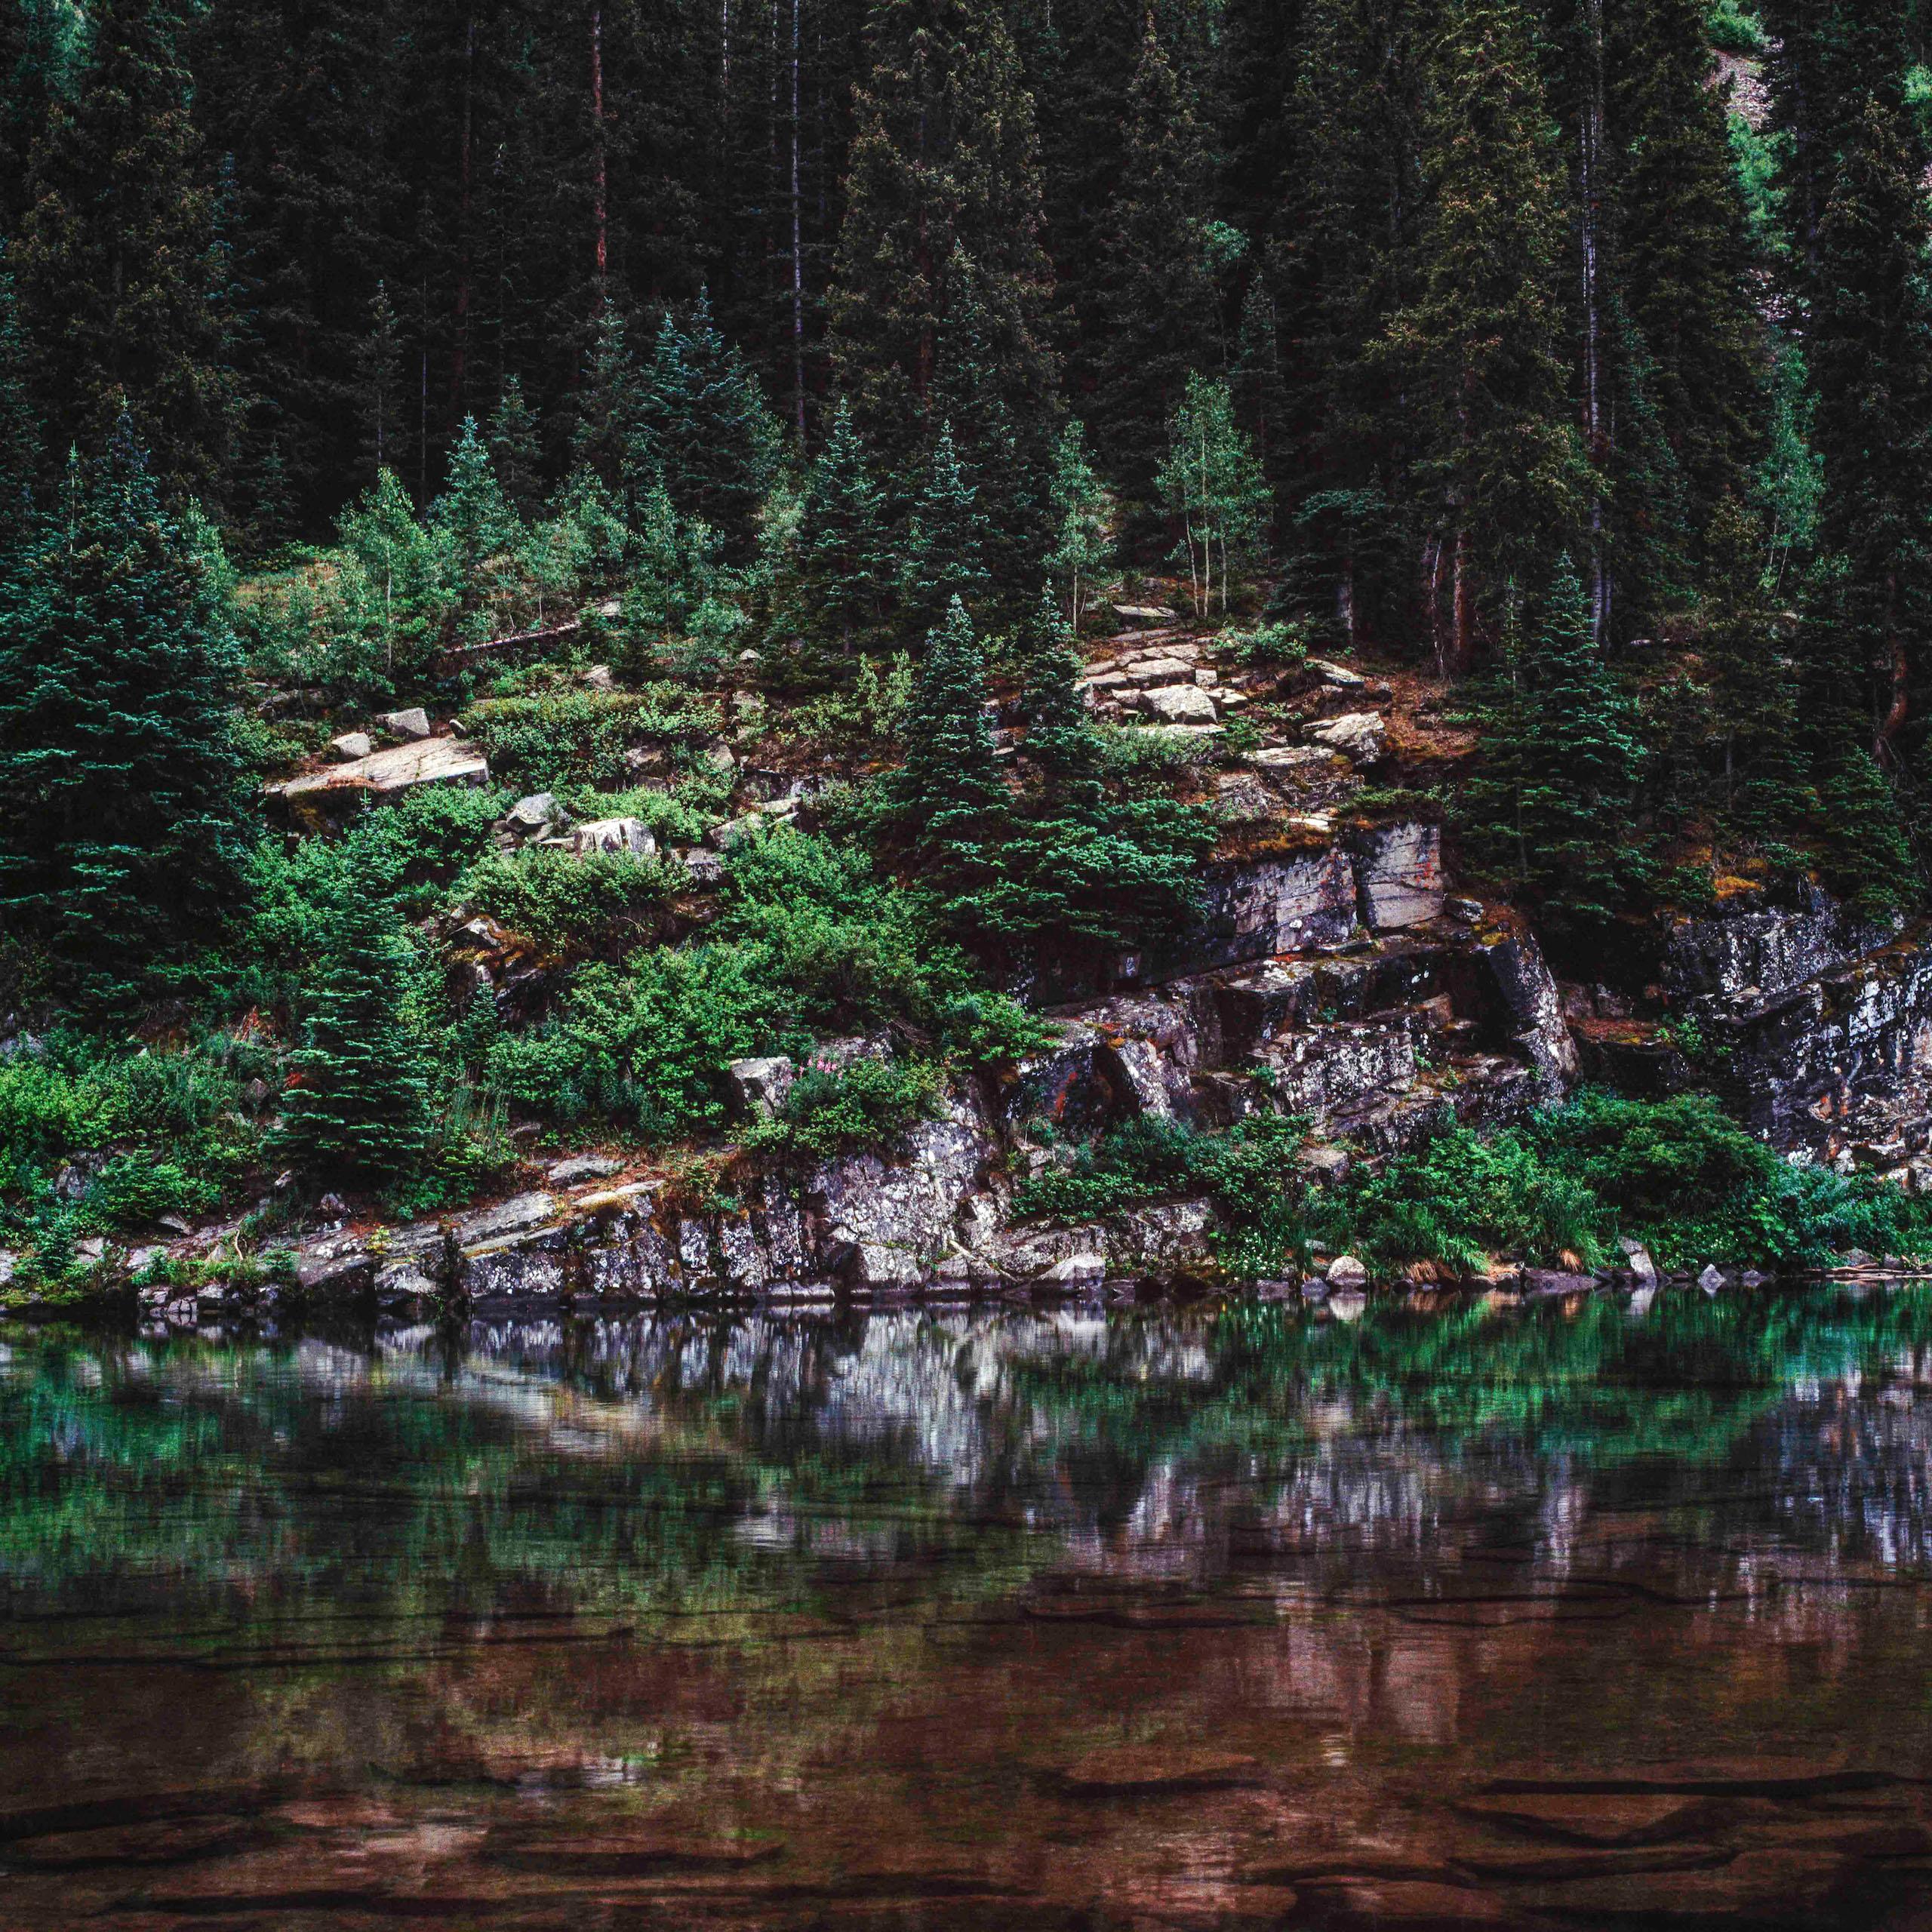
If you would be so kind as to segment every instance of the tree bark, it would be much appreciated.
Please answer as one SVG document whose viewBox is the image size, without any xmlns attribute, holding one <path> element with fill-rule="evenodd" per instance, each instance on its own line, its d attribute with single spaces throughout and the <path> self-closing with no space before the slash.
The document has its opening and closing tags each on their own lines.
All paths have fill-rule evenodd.
<svg viewBox="0 0 1932 1932">
<path fill-rule="evenodd" d="M 593 216 L 595 231 L 595 270 L 600 296 L 606 291 L 608 264 L 608 182 L 605 126 L 601 6 L 593 6 L 591 19 L 591 82 L 593 146 Z"/>
</svg>

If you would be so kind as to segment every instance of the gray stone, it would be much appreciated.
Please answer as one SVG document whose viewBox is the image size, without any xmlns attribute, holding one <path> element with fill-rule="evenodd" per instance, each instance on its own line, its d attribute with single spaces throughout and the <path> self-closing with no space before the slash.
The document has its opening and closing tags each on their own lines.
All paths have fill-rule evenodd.
<svg viewBox="0 0 1932 1932">
<path fill-rule="evenodd" d="M 1368 681 L 1360 674 L 1329 661 L 1312 658 L 1307 660 L 1307 669 L 1318 675 L 1324 684 L 1332 688 L 1352 690 L 1364 687 Z"/>
<path fill-rule="evenodd" d="M 1146 626 L 1174 623 L 1177 617 L 1178 613 L 1171 608 L 1144 606 L 1116 603 L 1111 606 L 1116 617 L 1122 622 L 1132 626 Z"/>
<path fill-rule="evenodd" d="M 1698 1284 L 1708 1296 L 1715 1296 L 1724 1285 L 1724 1275 L 1714 1265 L 1707 1265 L 1698 1276 Z"/>
<path fill-rule="evenodd" d="M 488 784 L 488 761 L 477 746 L 459 738 L 432 738 L 389 748 L 323 772 L 308 774 L 269 789 L 293 808 L 323 804 L 331 795 L 349 795 L 359 793 L 380 798 L 427 785 L 449 784 L 479 786 Z"/>
<path fill-rule="evenodd" d="M 1158 655 L 1131 660 L 1121 668 L 1126 682 L 1143 691 L 1189 685 L 1195 681 L 1196 668 L 1190 660 L 1176 657 Z"/>
<path fill-rule="evenodd" d="M 1358 1259 L 1351 1255 L 1344 1254 L 1331 1261 L 1325 1272 L 1325 1278 L 1331 1291 L 1359 1290 L 1365 1287 L 1368 1279 L 1368 1272 L 1364 1264 Z"/>
<path fill-rule="evenodd" d="M 595 1180 L 603 1180 L 621 1171 L 625 1164 L 622 1159 L 613 1155 L 592 1154 L 567 1158 L 553 1164 L 546 1170 L 546 1180 L 554 1186 L 566 1187 Z"/>
<path fill-rule="evenodd" d="M 575 827 L 568 836 L 569 849 L 577 856 L 582 857 L 595 854 L 626 854 L 640 859 L 654 857 L 657 851 L 656 838 L 642 821 L 633 817 L 620 817 L 586 822 Z"/>
<path fill-rule="evenodd" d="M 1064 1285 L 1095 1283 L 1105 1279 L 1108 1272 L 1107 1259 L 1102 1254 L 1088 1250 L 1068 1257 L 1048 1268 L 1040 1278 L 1051 1283 Z"/>
<path fill-rule="evenodd" d="M 1441 915 L 1445 901 L 1440 826 L 1414 822 L 1360 832 L 1354 841 L 1356 870 L 1367 925 L 1378 931 L 1402 930 L 1432 921 Z"/>
<path fill-rule="evenodd" d="M 611 667 L 603 665 L 592 666 L 582 673 L 580 681 L 585 688 L 595 691 L 609 692 L 616 689 L 616 681 Z"/>
<path fill-rule="evenodd" d="M 796 1063 L 788 1056 L 766 1058 L 749 1058 L 732 1063 L 726 1072 L 739 1113 L 755 1118 L 771 1120 L 781 1112 L 797 1077 Z"/>
<path fill-rule="evenodd" d="M 1310 727 L 1309 735 L 1315 741 L 1343 754 L 1359 768 L 1380 762 L 1386 749 L 1386 722 L 1380 713 L 1364 712 L 1348 714 Z"/>
<path fill-rule="evenodd" d="M 556 1197 L 545 1191 L 536 1189 L 457 1219 L 453 1229 L 458 1241 L 466 1246 L 493 1241 L 508 1235 L 523 1233 L 554 1222 L 559 1208 Z"/>
<path fill-rule="evenodd" d="M 367 758 L 374 749 L 373 740 L 367 733 L 352 731 L 338 735 L 330 741 L 330 749 L 340 761 L 353 761 Z"/>
<path fill-rule="evenodd" d="M 1168 725 L 1208 724 L 1217 721 L 1218 712 L 1213 697 L 1192 683 L 1146 691 L 1141 694 L 1141 709 Z"/>
<path fill-rule="evenodd" d="M 409 740 L 426 740 L 431 734 L 431 723 L 426 709 L 419 706 L 379 715 L 377 722 L 393 737 Z"/>
<path fill-rule="evenodd" d="M 570 823 L 569 816 L 553 795 L 547 792 L 525 796 L 510 808 L 503 823 L 512 833 L 523 838 L 540 838 L 566 827 Z"/>
<path fill-rule="evenodd" d="M 1654 1284 L 1658 1278 L 1654 1263 L 1643 1244 L 1632 1237 L 1620 1237 L 1619 1245 L 1626 1258 L 1626 1265 L 1641 1285 Z"/>
<path fill-rule="evenodd" d="M 694 886 L 703 890 L 714 888 L 721 881 L 723 870 L 722 861 L 716 854 L 701 848 L 688 848 L 678 851 L 674 856 L 684 867 Z"/>
</svg>

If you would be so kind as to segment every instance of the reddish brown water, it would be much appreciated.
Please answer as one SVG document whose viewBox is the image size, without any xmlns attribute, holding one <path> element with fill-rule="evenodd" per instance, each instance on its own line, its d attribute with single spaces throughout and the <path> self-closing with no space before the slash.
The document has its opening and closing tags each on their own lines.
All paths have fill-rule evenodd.
<svg viewBox="0 0 1932 1932">
<path fill-rule="evenodd" d="M 135 1342 L 11 1333 L 1 1374 L 0 1927 L 326 1927 L 1066 1928 L 1352 1926 L 1932 1926 L 1932 1291 L 1532 1310 L 1377 1311 L 1353 1325 L 1297 1314 L 726 1318 L 501 1327 L 358 1345 L 194 1339 Z"/>
</svg>

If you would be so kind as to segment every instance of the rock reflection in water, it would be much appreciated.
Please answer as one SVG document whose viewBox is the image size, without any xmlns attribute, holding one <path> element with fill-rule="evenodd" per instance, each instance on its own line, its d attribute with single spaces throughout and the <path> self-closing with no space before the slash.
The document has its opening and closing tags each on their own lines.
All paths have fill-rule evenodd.
<svg viewBox="0 0 1932 1932">
<path fill-rule="evenodd" d="M 1930 1689 L 1932 1290 L 1856 1300 L 1837 1292 L 1512 1311 L 1376 1309 L 1349 1324 L 1271 1307 L 1154 1317 L 1012 1312 L 703 1315 L 321 1340 L 135 1342 L 14 1331 L 0 1369 L 0 1562 L 8 1693 L 0 1719 L 0 1924 L 362 1927 L 416 1918 L 521 1926 L 877 1925 L 961 1927 L 1480 1924 L 1907 1925 L 1932 1909 L 1928 1747 L 1911 1718 Z"/>
</svg>

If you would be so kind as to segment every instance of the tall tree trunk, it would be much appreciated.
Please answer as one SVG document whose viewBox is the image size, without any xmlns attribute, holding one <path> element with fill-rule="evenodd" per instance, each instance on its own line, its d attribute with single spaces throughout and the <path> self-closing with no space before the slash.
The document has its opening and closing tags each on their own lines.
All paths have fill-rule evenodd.
<svg viewBox="0 0 1932 1932">
<path fill-rule="evenodd" d="M 595 270 L 600 297 L 605 294 L 608 270 L 608 188 L 601 47 L 601 6 L 593 5 L 591 20 L 591 82 L 593 149 L 593 216 L 595 230 Z"/>
<path fill-rule="evenodd" d="M 1466 528 L 1459 525 L 1454 540 L 1452 611 L 1447 670 L 1451 676 L 1465 676 L 1472 666 L 1474 655 L 1474 588 L 1468 554 L 1469 542 Z"/>
<path fill-rule="evenodd" d="M 1590 461 L 1597 473 L 1607 451 L 1604 431 L 1603 334 L 1601 307 L 1601 182 L 1606 119 L 1602 0 L 1583 0 L 1584 29 L 1588 39 L 1586 97 L 1580 117 L 1580 232 L 1584 334 L 1584 426 Z M 1604 547 L 1604 504 L 1600 488 L 1593 488 L 1589 514 L 1591 554 L 1589 561 L 1592 642 L 1601 651 L 1604 641 L 1609 609 L 1608 571 Z"/>
<path fill-rule="evenodd" d="M 460 162 L 460 190 L 457 238 L 458 263 L 450 393 L 450 414 L 452 424 L 459 419 L 463 406 L 472 287 L 471 225 L 472 195 L 474 82 L 477 30 L 473 14 L 467 22 Z"/>
<path fill-rule="evenodd" d="M 801 0 L 791 0 L 789 188 L 791 291 L 791 318 L 795 422 L 801 451 L 804 450 L 807 431 L 804 353 L 805 341 L 801 173 Z"/>
</svg>

